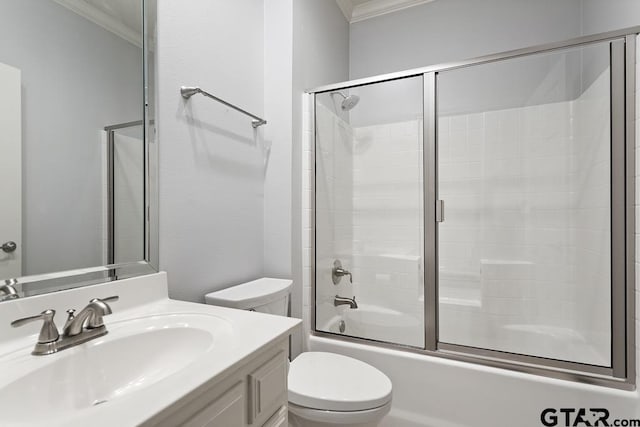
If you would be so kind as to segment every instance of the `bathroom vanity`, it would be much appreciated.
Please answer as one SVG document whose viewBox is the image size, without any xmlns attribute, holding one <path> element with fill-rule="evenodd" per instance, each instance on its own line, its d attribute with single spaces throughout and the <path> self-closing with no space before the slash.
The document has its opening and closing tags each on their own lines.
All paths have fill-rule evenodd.
<svg viewBox="0 0 640 427">
<path fill-rule="evenodd" d="M 164 272 L 145 276 L 7 302 L 0 313 L 0 412 L 3 425 L 35 426 L 45 424 L 52 426 L 138 426 L 287 426 L 287 371 L 288 337 L 301 323 L 296 319 L 171 300 L 167 296 L 167 280 Z M 108 334 L 50 355 L 32 356 L 42 322 L 36 321 L 17 328 L 9 326 L 12 321 L 48 310 L 56 310 L 58 329 L 62 330 L 66 309 L 82 309 L 93 298 L 105 299 L 117 295 L 120 300 L 109 303 L 113 313 L 103 318 Z"/>
</svg>

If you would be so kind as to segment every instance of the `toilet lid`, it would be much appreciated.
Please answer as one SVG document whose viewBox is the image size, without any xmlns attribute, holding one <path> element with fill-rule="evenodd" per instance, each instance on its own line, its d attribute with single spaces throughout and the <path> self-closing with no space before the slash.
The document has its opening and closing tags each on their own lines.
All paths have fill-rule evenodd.
<svg viewBox="0 0 640 427">
<path fill-rule="evenodd" d="M 322 352 L 307 352 L 301 354 L 291 363 L 288 378 L 288 398 L 291 403 L 305 407 L 324 410 L 347 411 L 356 411 L 376 408 L 384 405 L 391 400 L 392 384 L 388 377 L 376 368 L 358 360 L 338 354 Z"/>
</svg>

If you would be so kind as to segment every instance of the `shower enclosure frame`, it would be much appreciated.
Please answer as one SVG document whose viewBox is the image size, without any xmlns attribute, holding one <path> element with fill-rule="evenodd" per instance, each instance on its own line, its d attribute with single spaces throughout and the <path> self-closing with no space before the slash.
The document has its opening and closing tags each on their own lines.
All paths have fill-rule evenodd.
<svg viewBox="0 0 640 427">
<path fill-rule="evenodd" d="M 636 38 L 640 31 L 639 26 L 491 55 L 469 60 L 431 66 L 323 86 L 306 91 L 313 97 L 310 122 L 315 126 L 315 95 L 324 93 L 423 75 L 423 106 L 424 240 L 425 272 L 424 283 L 425 349 L 318 331 L 316 323 L 316 168 L 315 161 L 311 161 L 311 212 L 311 333 L 317 336 L 363 344 L 403 350 L 421 354 L 550 377 L 627 390 L 636 388 L 635 289 L 635 145 Z M 437 162 L 436 95 L 437 73 L 483 64 L 594 44 L 603 42 L 611 42 L 611 99 L 611 135 L 611 178 L 611 368 L 575 362 L 563 361 L 438 342 L 438 265 L 436 205 L 437 201 Z M 313 149 L 315 153 L 316 135 L 314 131 Z"/>
<path fill-rule="evenodd" d="M 115 131 L 133 127 L 144 126 L 145 122 L 141 120 L 107 126 L 103 129 L 107 134 L 106 148 L 107 184 L 107 218 L 106 222 L 107 230 L 107 265 L 115 264 L 115 179 L 114 171 L 115 165 Z M 147 175 L 148 171 L 146 147 L 144 147 L 143 177 L 144 177 L 143 190 L 143 195 L 144 211 L 147 211 L 148 201 L 148 183 Z M 148 237 L 149 225 L 148 216 L 143 215 L 143 236 L 145 236 L 145 241 L 143 247 L 143 259 L 148 259 L 149 255 L 149 241 Z M 143 145 L 146 145 L 143 137 Z"/>
</svg>

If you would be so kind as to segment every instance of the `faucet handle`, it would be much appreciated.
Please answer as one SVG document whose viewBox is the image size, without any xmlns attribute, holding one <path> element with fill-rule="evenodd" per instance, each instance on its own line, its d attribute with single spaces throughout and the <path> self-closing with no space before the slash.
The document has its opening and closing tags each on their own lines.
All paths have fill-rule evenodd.
<svg viewBox="0 0 640 427">
<path fill-rule="evenodd" d="M 67 319 L 63 328 L 63 332 L 64 331 L 68 330 L 68 328 L 73 320 L 74 320 L 75 316 L 76 309 L 68 309 L 66 311 L 68 315 Z"/>
<path fill-rule="evenodd" d="M 54 317 L 56 312 L 52 309 L 48 309 L 38 315 L 22 318 L 11 322 L 11 327 L 19 327 L 31 322 L 39 320 L 43 320 L 44 322 L 39 335 L 38 343 L 44 344 L 57 341 L 59 337 L 59 333 L 54 321 Z"/>
<path fill-rule="evenodd" d="M 90 301 L 91 302 L 95 302 L 100 301 L 105 303 L 108 302 L 114 302 L 119 300 L 119 296 L 115 295 L 113 296 L 112 296 L 104 298 L 95 298 Z"/>
<path fill-rule="evenodd" d="M 87 329 L 93 329 L 98 328 L 104 325 L 102 316 L 112 314 L 111 307 L 106 302 L 114 302 L 119 300 L 119 296 L 111 296 L 104 298 L 95 298 L 90 300 L 90 304 L 96 304 L 100 305 L 102 309 L 102 313 L 94 312 L 92 316 L 87 319 Z"/>
<path fill-rule="evenodd" d="M 332 273 L 332 281 L 334 285 L 338 285 L 340 282 L 343 276 L 349 276 L 350 283 L 353 283 L 352 273 L 348 270 L 344 269 L 340 260 L 335 260 L 333 264 Z"/>
</svg>

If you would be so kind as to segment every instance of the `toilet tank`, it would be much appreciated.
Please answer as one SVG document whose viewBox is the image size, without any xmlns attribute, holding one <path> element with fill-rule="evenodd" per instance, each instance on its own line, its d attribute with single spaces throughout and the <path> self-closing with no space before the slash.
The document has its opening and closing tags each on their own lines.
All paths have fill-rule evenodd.
<svg viewBox="0 0 640 427">
<path fill-rule="evenodd" d="M 249 310 L 276 315 L 289 316 L 289 303 L 292 281 L 288 279 L 261 278 L 249 282 L 243 283 L 221 290 L 209 293 L 205 295 L 205 302 L 208 304 L 240 309 Z"/>
</svg>

